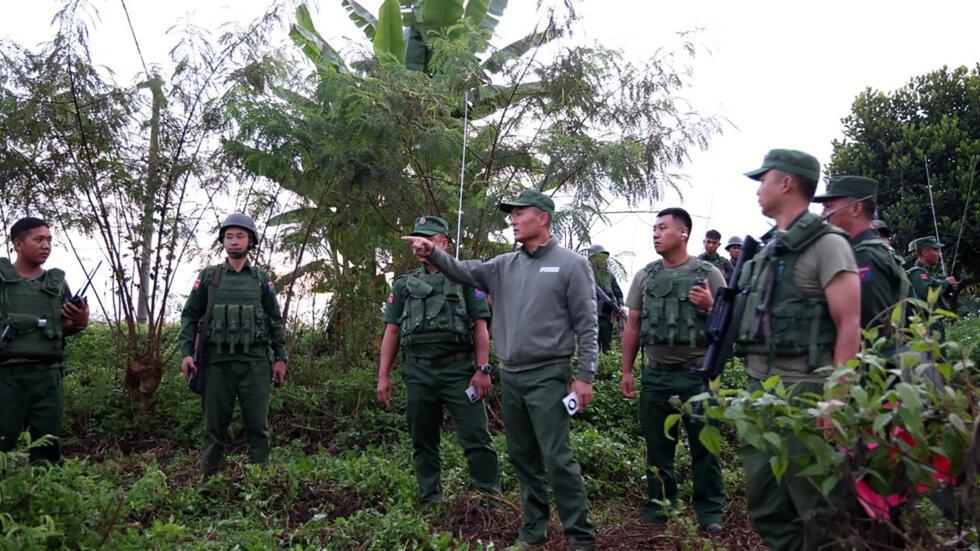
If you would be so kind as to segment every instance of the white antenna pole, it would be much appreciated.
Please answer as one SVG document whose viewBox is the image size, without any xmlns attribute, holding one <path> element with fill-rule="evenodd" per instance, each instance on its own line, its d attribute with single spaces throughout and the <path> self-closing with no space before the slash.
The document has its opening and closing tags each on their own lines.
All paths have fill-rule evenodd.
<svg viewBox="0 0 980 551">
<path fill-rule="evenodd" d="M 463 210 L 463 198 L 465 171 L 465 164 L 467 145 L 468 115 L 468 93 L 464 93 L 464 122 L 462 148 L 462 156 L 460 168 L 460 177 L 457 222 L 457 231 L 455 253 L 456 260 L 459 256 L 461 245 L 461 229 Z"/>
</svg>

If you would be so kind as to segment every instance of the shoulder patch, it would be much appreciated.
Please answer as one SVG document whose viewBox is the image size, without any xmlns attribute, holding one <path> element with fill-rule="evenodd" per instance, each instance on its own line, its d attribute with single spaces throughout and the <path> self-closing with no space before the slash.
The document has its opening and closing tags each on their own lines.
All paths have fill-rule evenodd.
<svg viewBox="0 0 980 551">
<path fill-rule="evenodd" d="M 272 281 L 268 281 L 266 286 L 270 294 L 275 294 L 275 287 Z"/>
<path fill-rule="evenodd" d="M 201 279 L 199 277 L 197 280 L 196 278 L 193 284 L 193 289 L 197 289 L 200 287 L 201 283 Z"/>
<path fill-rule="evenodd" d="M 391 292 L 388 297 L 387 300 L 387 304 L 392 304 L 394 301 L 394 294 L 395 293 Z"/>
<path fill-rule="evenodd" d="M 859 269 L 859 278 L 861 283 L 870 283 L 872 280 L 872 272 L 870 266 L 860 266 Z"/>
<path fill-rule="evenodd" d="M 480 289 L 474 289 L 473 292 L 473 298 L 477 300 L 485 300 L 486 297 L 486 293 Z"/>
<path fill-rule="evenodd" d="M 920 280 L 924 281 L 928 281 L 929 277 L 928 276 L 925 272 L 920 272 Z"/>
</svg>

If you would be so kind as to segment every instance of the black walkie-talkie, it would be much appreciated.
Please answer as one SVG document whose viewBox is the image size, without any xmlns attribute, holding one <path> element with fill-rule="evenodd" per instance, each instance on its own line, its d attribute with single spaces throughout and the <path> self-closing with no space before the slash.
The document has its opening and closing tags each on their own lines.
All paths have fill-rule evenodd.
<svg viewBox="0 0 980 551">
<path fill-rule="evenodd" d="M 84 294 L 92 284 L 93 277 L 102 265 L 102 261 L 100 261 L 96 267 L 89 273 L 86 283 L 82 289 L 69 299 L 69 301 L 73 306 L 81 308 L 83 300 L 85 300 Z"/>
</svg>

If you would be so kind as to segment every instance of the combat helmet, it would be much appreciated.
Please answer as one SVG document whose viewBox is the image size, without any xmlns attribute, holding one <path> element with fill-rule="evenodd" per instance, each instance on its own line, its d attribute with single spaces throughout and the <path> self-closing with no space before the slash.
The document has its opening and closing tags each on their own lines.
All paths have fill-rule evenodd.
<svg viewBox="0 0 980 551">
<path fill-rule="evenodd" d="M 251 234 L 252 240 L 250 248 L 256 247 L 259 243 L 259 239 L 256 225 L 253 219 L 247 215 L 242 213 L 232 213 L 227 216 L 220 226 L 218 238 L 219 242 L 223 241 L 224 234 L 227 229 L 231 227 L 239 227 L 246 230 Z"/>
</svg>

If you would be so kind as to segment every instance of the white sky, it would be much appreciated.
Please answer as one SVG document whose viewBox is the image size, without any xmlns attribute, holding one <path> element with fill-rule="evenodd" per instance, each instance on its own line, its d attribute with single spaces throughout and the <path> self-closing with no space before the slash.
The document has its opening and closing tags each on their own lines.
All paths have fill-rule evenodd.
<svg viewBox="0 0 980 551">
<path fill-rule="evenodd" d="M 928 2 L 865 0 L 811 2 L 775 1 L 743 2 L 721 1 L 659 2 L 649 0 L 585 0 L 578 8 L 582 16 L 574 40 L 621 49 L 629 58 L 644 59 L 661 47 L 677 44 L 675 32 L 701 28 L 699 54 L 693 63 L 694 75 L 684 95 L 699 112 L 721 116 L 731 122 L 724 135 L 713 139 L 707 152 L 698 152 L 681 171 L 690 179 L 682 200 L 672 196 L 652 209 L 682 205 L 696 217 L 690 252 L 701 252 L 700 240 L 710 224 L 727 238 L 733 234 L 761 234 L 770 226 L 757 207 L 754 183 L 741 174 L 758 166 L 767 150 L 776 147 L 798 148 L 814 154 L 825 164 L 830 158 L 832 140 L 841 137 L 841 119 L 847 115 L 853 98 L 867 86 L 888 92 L 905 84 L 910 78 L 944 66 L 973 65 L 980 61 L 980 45 L 975 28 L 980 16 L 980 3 L 943 0 Z M 212 29 L 229 20 L 250 21 L 265 11 L 268 2 L 253 0 L 128 0 L 127 4 L 146 62 L 166 66 L 173 40 L 165 31 L 182 17 L 189 17 L 199 26 Z M 119 1 L 92 0 L 102 18 L 91 40 L 95 61 L 113 69 L 120 84 L 130 82 L 141 69 Z M 632 252 L 635 256 L 621 258 L 631 275 L 654 257 L 651 236 L 652 214 L 611 215 L 612 225 L 593 231 L 594 240 L 614 253 Z M 7 1 L 0 22 L 0 36 L 30 46 L 51 38 L 50 20 L 60 3 L 51 0 Z M 340 7 L 339 0 L 321 0 L 313 18 L 319 30 L 335 48 L 342 50 L 363 38 Z M 511 0 L 494 42 L 501 46 L 527 33 L 538 19 L 534 12 L 535 0 Z M 73 283 L 83 276 L 67 254 L 53 255 L 50 265 L 66 268 Z M 381 0 L 363 0 L 364 5 L 375 8 Z M 622 210 L 625 205 L 614 205 L 609 210 Z"/>
</svg>

